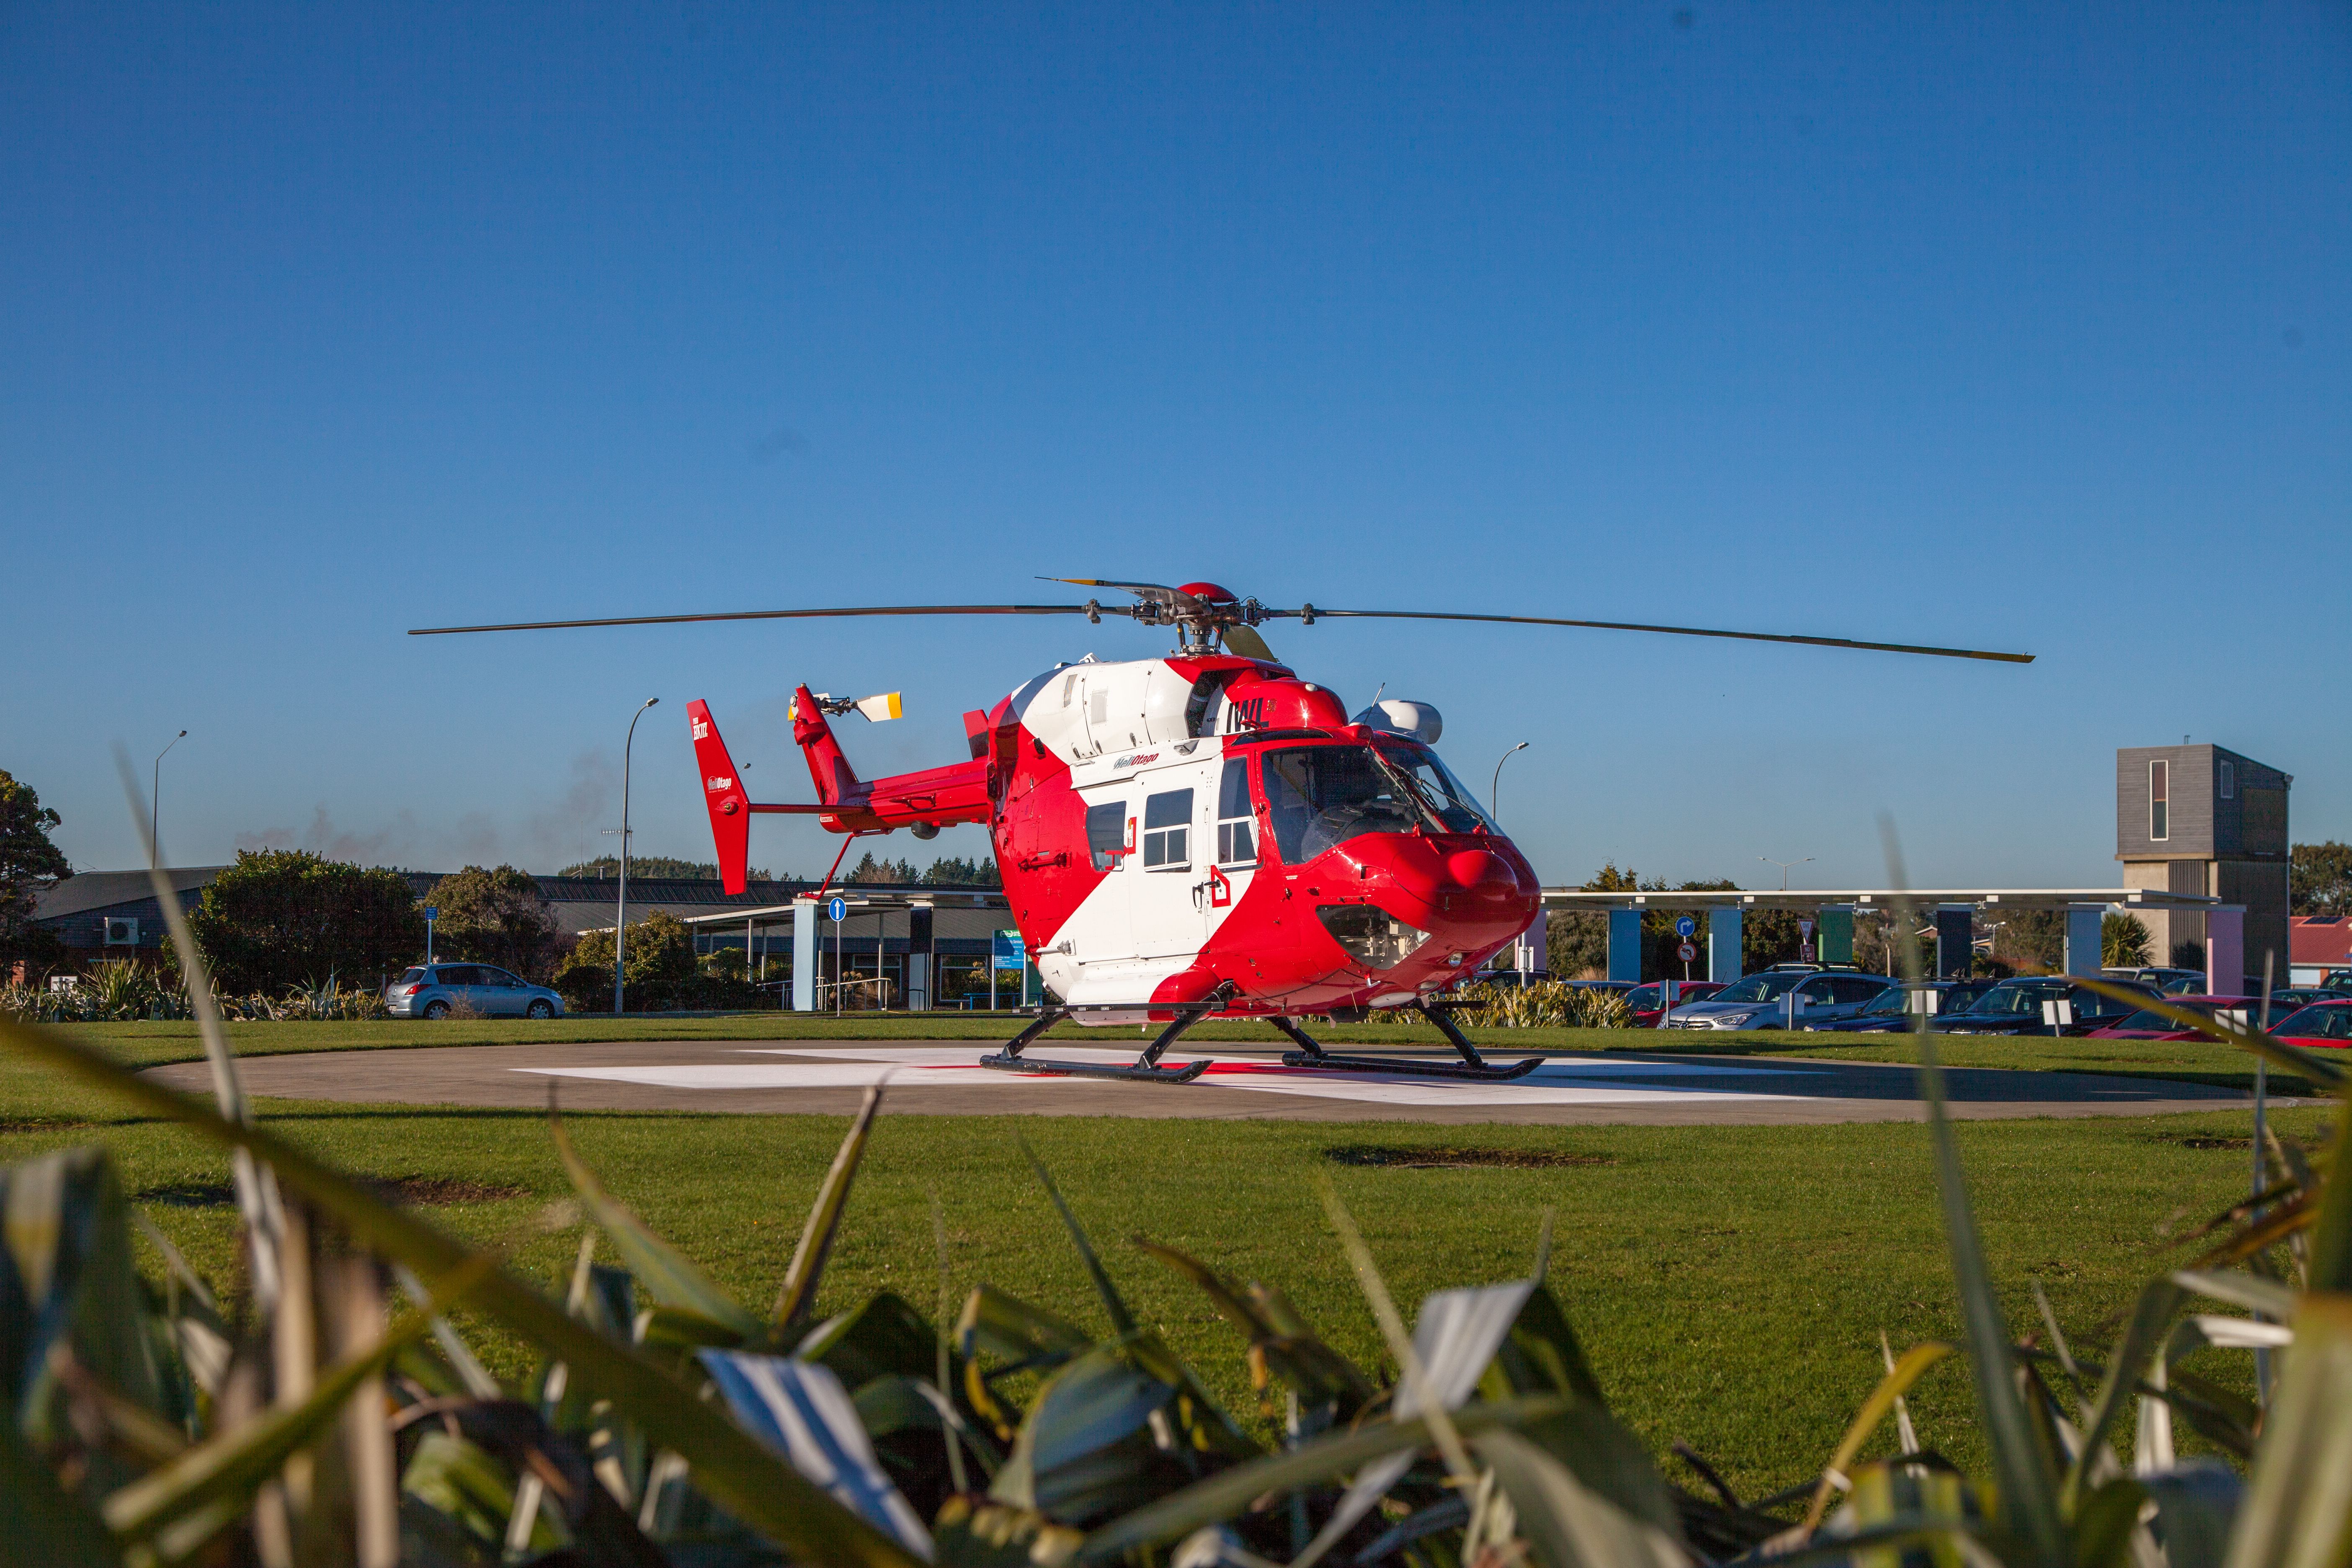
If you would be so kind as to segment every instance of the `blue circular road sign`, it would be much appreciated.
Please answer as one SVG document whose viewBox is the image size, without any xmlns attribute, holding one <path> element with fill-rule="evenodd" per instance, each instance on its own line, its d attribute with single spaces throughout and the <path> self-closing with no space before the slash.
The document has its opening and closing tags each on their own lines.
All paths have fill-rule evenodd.
<svg viewBox="0 0 2352 1568">
<path fill-rule="evenodd" d="M 829 918 L 835 922 L 840 922 L 845 920 L 847 910 L 845 899 L 836 895 L 827 904 L 827 913 Z"/>
<path fill-rule="evenodd" d="M 1675 927 L 1677 936 L 1687 939 L 1696 933 L 1696 921 L 1691 917 L 1686 915 L 1677 918 Z"/>
</svg>

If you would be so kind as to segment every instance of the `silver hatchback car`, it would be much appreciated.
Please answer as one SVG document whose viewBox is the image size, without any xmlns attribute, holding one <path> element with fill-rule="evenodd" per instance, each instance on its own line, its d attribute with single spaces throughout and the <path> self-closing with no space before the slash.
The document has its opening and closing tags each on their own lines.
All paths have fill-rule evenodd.
<svg viewBox="0 0 2352 1568">
<path fill-rule="evenodd" d="M 553 1018 L 564 1013 L 563 1000 L 556 991 L 530 984 L 500 968 L 482 963 L 440 963 L 409 968 L 387 988 L 386 1002 L 394 1017 L 445 1018 L 461 1003 L 479 1016 Z"/>
<path fill-rule="evenodd" d="M 1672 1028 L 1731 1030 L 1783 1028 L 1793 1016 L 1799 1029 L 1811 1025 L 1835 1028 L 1839 1021 L 1854 1016 L 1895 982 L 1887 977 L 1848 971 L 1825 972 L 1818 967 L 1790 965 L 1748 975 L 1709 997 L 1675 1008 L 1666 1024 Z"/>
</svg>

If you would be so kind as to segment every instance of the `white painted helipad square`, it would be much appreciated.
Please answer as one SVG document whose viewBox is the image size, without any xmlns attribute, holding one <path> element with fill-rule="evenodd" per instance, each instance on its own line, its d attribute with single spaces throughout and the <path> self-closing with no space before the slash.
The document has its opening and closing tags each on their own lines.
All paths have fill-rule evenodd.
<svg viewBox="0 0 2352 1568">
<path fill-rule="evenodd" d="M 1821 1069 L 1783 1068 L 1761 1069 L 1712 1063 L 1657 1063 L 1568 1058 L 1549 1061 L 1519 1079 L 1481 1082 L 1288 1068 L 1264 1058 L 1220 1058 L 1202 1053 L 1171 1052 L 1166 1066 L 1207 1058 L 1211 1068 L 1187 1086 L 1132 1085 L 1139 1092 L 1234 1089 L 1368 1103 L 1425 1107 L 1591 1106 L 1715 1103 L 1812 1097 L 1740 1092 L 1740 1077 L 1810 1075 Z M 1082 1077 L 1008 1072 L 978 1067 L 979 1058 L 999 1047 L 879 1047 L 854 1046 L 753 1048 L 743 1054 L 782 1058 L 773 1062 L 516 1068 L 515 1072 L 712 1092 L 856 1088 L 885 1082 L 895 1089 L 966 1089 L 1105 1082 Z M 1048 1054 L 1065 1059 L 1116 1065 L 1133 1063 L 1138 1051 L 1055 1043 Z M 1626 1077 L 1691 1079 L 1692 1088 L 1651 1083 L 1618 1087 Z"/>
</svg>

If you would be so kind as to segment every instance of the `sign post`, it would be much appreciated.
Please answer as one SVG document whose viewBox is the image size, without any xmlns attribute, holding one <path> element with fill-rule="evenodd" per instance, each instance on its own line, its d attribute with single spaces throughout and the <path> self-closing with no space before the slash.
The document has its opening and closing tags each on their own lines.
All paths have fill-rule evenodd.
<svg viewBox="0 0 2352 1568">
<path fill-rule="evenodd" d="M 437 919 L 437 906 L 427 905 L 423 911 L 427 928 L 427 949 L 425 956 L 425 962 L 428 966 L 434 962 L 435 924 Z"/>
<path fill-rule="evenodd" d="M 1687 983 L 1690 979 L 1689 964 L 1697 958 L 1697 949 L 1692 939 L 1696 934 L 1696 925 L 1695 919 L 1687 914 L 1677 918 L 1675 923 L 1675 930 L 1679 942 L 1677 955 L 1685 966 L 1684 981 Z"/>
<path fill-rule="evenodd" d="M 1817 950 L 1813 938 L 1815 921 L 1811 919 L 1801 919 L 1799 922 L 1801 933 L 1801 944 L 1800 960 L 1805 962 L 1814 962 Z"/>
<path fill-rule="evenodd" d="M 843 1016 L 843 998 L 845 983 L 843 952 L 843 930 L 847 912 L 845 899 L 837 895 L 829 900 L 826 913 L 835 925 L 836 953 L 835 987 L 836 1001 L 836 1017 Z"/>
</svg>

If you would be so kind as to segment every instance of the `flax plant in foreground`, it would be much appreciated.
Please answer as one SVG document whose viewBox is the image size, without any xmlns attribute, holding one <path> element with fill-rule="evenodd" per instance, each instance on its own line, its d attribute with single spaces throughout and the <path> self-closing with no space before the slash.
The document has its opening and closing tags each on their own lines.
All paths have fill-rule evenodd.
<svg viewBox="0 0 2352 1568">
<path fill-rule="evenodd" d="M 1326 1193 L 1334 1236 L 1381 1326 L 1395 1374 L 1341 1355 L 1282 1293 L 1139 1236 L 1138 1252 L 1191 1280 L 1235 1334 L 1254 1390 L 1283 1416 L 1273 1447 L 1255 1440 L 1125 1302 L 1116 1275 L 1040 1161 L 1030 1165 L 1085 1267 L 1108 1332 L 979 1283 L 950 1326 L 947 1227 L 935 1215 L 941 1288 L 933 1319 L 888 1290 L 822 1312 L 824 1278 L 883 1098 L 871 1090 L 824 1180 L 767 1311 L 735 1298 L 643 1221 L 581 1156 L 551 1106 L 548 1131 L 576 1196 L 534 1223 L 581 1231 L 574 1267 L 550 1289 L 253 1122 L 215 1010 L 198 1003 L 216 1105 L 163 1089 L 57 1031 L 0 1021 L 8 1048 L 213 1142 L 236 1172 L 251 1300 L 236 1313 L 127 1200 L 103 1148 L 65 1149 L 0 1170 L 1 1503 L 11 1561 L 104 1564 L 1407 1564 L 1416 1568 L 1752 1568 L 1811 1563 L 2000 1564 L 2006 1568 L 2342 1568 L 2352 1560 L 2352 1195 L 2336 1180 L 2348 1118 L 2323 1159 L 2276 1144 L 2270 1189 L 2207 1226 L 2196 1260 L 2149 1283 L 2117 1341 L 2095 1357 L 2057 1331 L 2018 1343 L 2000 1315 L 1952 1139 L 1931 1037 L 1919 1035 L 1920 1074 L 1966 1342 L 1906 1346 L 1832 1452 L 1803 1460 L 1807 1483 L 1771 1499 L 1740 1500 L 1701 1456 L 1682 1451 L 1706 1494 L 1671 1482 L 1621 1420 L 1550 1284 L 1548 1215 L 1525 1278 L 1436 1292 L 1407 1324 L 1345 1205 Z M 1922 1373 L 1954 1354 L 1969 1361 L 1992 1473 L 1970 1478 L 1919 1444 L 1904 1399 Z M 521 1387 L 495 1381 L 446 1316 L 460 1304 L 538 1349 L 540 1370 Z M 2181 1022 L 2346 1095 L 2344 1069 L 2268 1035 L 2181 1011 Z M 2246 1402 L 2187 1363 L 2210 1347 L 2284 1352 L 2271 1403 Z M 2178 1462 L 2175 1421 L 2232 1458 Z M 164 1260 L 160 1278 L 134 1268 L 134 1227 Z M 1858 1464 L 1892 1417 L 1898 1452 Z"/>
</svg>

